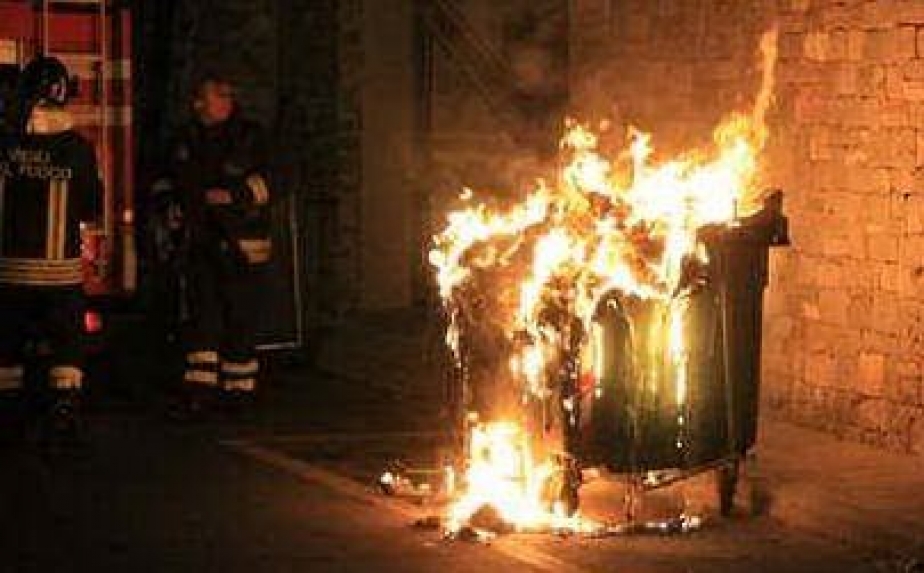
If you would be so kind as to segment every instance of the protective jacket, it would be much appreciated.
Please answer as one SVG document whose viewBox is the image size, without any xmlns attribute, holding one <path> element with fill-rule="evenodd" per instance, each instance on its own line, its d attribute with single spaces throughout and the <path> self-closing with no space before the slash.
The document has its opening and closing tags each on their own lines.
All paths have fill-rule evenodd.
<svg viewBox="0 0 924 573">
<path fill-rule="evenodd" d="M 92 145 L 72 128 L 69 113 L 54 109 L 36 109 L 32 115 L 27 133 L 10 140 L 0 148 L 0 284 L 42 286 L 74 286 L 82 283 L 80 223 L 98 219 L 103 190 Z"/>
<path fill-rule="evenodd" d="M 269 260 L 271 252 L 269 213 L 270 196 L 265 143 L 262 132 L 257 125 L 234 115 L 225 122 L 208 127 L 196 122 L 186 128 L 174 146 L 169 176 L 159 182 L 154 191 L 171 191 L 182 207 L 189 242 L 190 256 L 218 257 L 234 263 L 239 268 L 261 266 Z M 209 204 L 208 191 L 217 189 L 230 192 L 231 201 L 227 204 Z"/>
</svg>

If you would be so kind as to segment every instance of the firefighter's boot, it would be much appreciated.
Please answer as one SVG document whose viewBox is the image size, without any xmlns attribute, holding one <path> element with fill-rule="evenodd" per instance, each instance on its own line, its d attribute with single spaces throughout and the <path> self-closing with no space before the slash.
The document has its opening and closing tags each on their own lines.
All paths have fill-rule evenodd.
<svg viewBox="0 0 924 573">
<path fill-rule="evenodd" d="M 181 389 L 177 398 L 170 408 L 168 415 L 173 421 L 184 423 L 194 423 L 208 421 L 215 414 L 218 402 L 217 388 L 194 384 L 184 384 Z"/>
<path fill-rule="evenodd" d="M 171 417 L 177 421 L 184 422 L 192 422 L 203 421 L 212 415 L 215 408 L 219 377 L 218 372 L 218 353 L 210 350 L 194 350 L 187 353 L 186 358 L 186 367 L 178 401 L 171 413 Z"/>
<path fill-rule="evenodd" d="M 17 444 L 21 442 L 25 432 L 26 414 L 23 392 L 23 368 L 18 365 L 0 366 L 0 447 Z"/>
<path fill-rule="evenodd" d="M 226 413 L 237 419 L 250 419 L 253 415 L 255 410 L 257 394 L 257 377 L 259 373 L 259 361 L 253 357 L 245 360 L 238 360 L 224 359 L 221 367 L 222 389 L 222 399 Z"/>
<path fill-rule="evenodd" d="M 68 365 L 60 365 L 51 367 L 49 374 L 49 380 L 51 389 L 49 405 L 43 417 L 40 430 L 42 441 L 49 445 L 69 447 L 83 443 L 84 429 L 82 414 L 82 399 L 83 373 L 80 368 Z"/>
<path fill-rule="evenodd" d="M 78 392 L 66 392 L 57 396 L 52 407 L 51 418 L 52 428 L 56 435 L 65 439 L 76 439 L 80 431 L 82 419 L 81 416 L 81 401 Z"/>
<path fill-rule="evenodd" d="M 15 446 L 23 442 L 26 431 L 26 410 L 23 397 L 20 392 L 4 392 L 0 394 L 0 448 L 11 446 Z"/>
<path fill-rule="evenodd" d="M 253 390 L 249 391 L 237 390 L 223 390 L 222 395 L 223 411 L 232 419 L 240 421 L 247 421 L 252 420 L 256 412 L 257 402 L 257 393 Z"/>
<path fill-rule="evenodd" d="M 86 434 L 82 411 L 82 400 L 79 391 L 54 391 L 46 410 L 39 420 L 38 431 L 38 443 L 50 451 L 61 450 L 71 450 L 86 443 Z"/>
</svg>

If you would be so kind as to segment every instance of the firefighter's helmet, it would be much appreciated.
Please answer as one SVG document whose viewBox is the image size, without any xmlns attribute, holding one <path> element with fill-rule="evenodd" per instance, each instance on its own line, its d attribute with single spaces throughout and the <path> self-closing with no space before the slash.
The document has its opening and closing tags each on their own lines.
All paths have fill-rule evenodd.
<svg viewBox="0 0 924 573">
<path fill-rule="evenodd" d="M 76 86 L 66 66 L 57 58 L 48 56 L 38 56 L 26 65 L 22 72 L 20 80 L 20 97 L 28 106 L 41 105 L 64 106 L 76 93 Z"/>
</svg>

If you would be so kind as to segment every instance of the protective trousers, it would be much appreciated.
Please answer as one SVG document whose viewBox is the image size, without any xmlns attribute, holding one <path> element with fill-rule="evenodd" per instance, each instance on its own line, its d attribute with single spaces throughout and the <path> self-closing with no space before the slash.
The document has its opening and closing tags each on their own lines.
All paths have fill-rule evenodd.
<svg viewBox="0 0 924 573">
<path fill-rule="evenodd" d="M 185 330 L 186 366 L 184 381 L 188 384 L 218 388 L 235 392 L 253 392 L 256 388 L 259 365 L 256 355 L 256 316 L 260 285 L 260 270 L 233 267 L 220 260 L 203 258 L 191 259 L 187 275 L 187 290 L 190 318 Z"/>
<path fill-rule="evenodd" d="M 81 390 L 83 383 L 83 324 L 84 296 L 79 286 L 53 287 L 21 286 L 0 285 L 0 392 L 8 393 L 23 389 L 26 363 L 41 358 L 49 358 L 48 384 L 53 391 L 71 392 Z"/>
</svg>

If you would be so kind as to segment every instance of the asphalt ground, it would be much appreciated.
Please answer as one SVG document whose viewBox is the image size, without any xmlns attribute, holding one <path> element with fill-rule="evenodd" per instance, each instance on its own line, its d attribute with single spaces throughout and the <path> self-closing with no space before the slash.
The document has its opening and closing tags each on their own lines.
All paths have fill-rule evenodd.
<svg viewBox="0 0 924 573">
<path fill-rule="evenodd" d="M 371 383 L 317 369 L 277 368 L 253 415 L 223 413 L 197 424 L 178 423 L 165 416 L 167 401 L 156 385 L 136 384 L 148 390 L 95 399 L 89 409 L 85 444 L 73 450 L 51 450 L 29 441 L 0 450 L 0 571 L 634 571 L 911 571 L 921 553 L 924 516 L 919 459 L 888 454 L 783 424 L 764 425 L 758 456 L 773 499 L 769 514 L 754 516 L 743 510 L 729 519 L 709 517 L 708 486 L 694 484 L 679 494 L 702 503 L 708 519 L 700 530 L 684 535 L 631 535 L 596 538 L 542 534 L 499 536 L 488 543 L 446 540 L 439 530 L 414 527 L 417 519 L 440 512 L 440 505 L 381 495 L 374 482 L 385 465 L 396 459 L 423 466 L 439 459 L 445 444 L 438 387 L 424 379 L 417 388 L 380 381 Z M 606 511 L 618 512 L 618 496 L 597 492 Z"/>
</svg>

